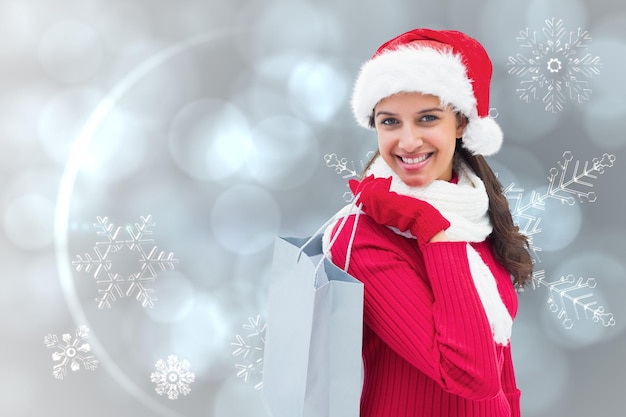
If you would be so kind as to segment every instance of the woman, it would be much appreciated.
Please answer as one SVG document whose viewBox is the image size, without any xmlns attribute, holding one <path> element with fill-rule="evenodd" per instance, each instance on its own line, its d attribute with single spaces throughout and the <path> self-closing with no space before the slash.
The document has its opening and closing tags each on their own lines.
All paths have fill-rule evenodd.
<svg viewBox="0 0 626 417">
<path fill-rule="evenodd" d="M 527 241 L 514 224 L 499 182 L 483 157 L 499 151 L 503 134 L 494 120 L 488 117 L 491 63 L 483 47 L 474 39 L 460 32 L 415 29 L 386 42 L 361 69 L 353 91 L 352 106 L 359 125 L 376 128 L 379 150 L 366 169 L 363 180 L 349 183 L 362 213 L 350 215 L 341 229 L 338 222 L 327 230 L 325 241 L 334 263 L 343 266 L 349 256 L 348 272 L 365 284 L 363 342 L 364 382 L 361 400 L 361 417 L 508 417 L 520 415 L 519 392 L 515 380 L 510 347 L 511 325 L 517 309 L 515 285 L 522 287 L 530 278 L 532 267 Z M 354 221 L 358 224 L 352 237 Z"/>
</svg>

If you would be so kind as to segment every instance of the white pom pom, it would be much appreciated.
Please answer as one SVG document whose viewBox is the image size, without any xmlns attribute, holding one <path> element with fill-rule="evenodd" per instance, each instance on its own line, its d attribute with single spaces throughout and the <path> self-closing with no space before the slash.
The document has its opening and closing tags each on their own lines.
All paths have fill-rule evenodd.
<svg viewBox="0 0 626 417">
<path fill-rule="evenodd" d="M 503 134 L 501 128 L 493 119 L 487 117 L 485 118 L 472 118 L 465 129 L 462 140 L 463 147 L 468 150 L 473 154 L 478 155 L 489 156 L 495 154 L 500 150 L 503 140 Z"/>
</svg>

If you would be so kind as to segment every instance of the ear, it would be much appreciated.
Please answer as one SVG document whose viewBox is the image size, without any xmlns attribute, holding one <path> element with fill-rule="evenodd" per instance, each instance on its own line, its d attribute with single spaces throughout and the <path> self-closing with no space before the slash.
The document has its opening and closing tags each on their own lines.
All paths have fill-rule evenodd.
<svg viewBox="0 0 626 417">
<path fill-rule="evenodd" d="M 456 113 L 457 128 L 456 133 L 456 137 L 459 138 L 463 136 L 463 133 L 468 124 L 468 120 L 467 117 L 459 112 Z"/>
<path fill-rule="evenodd" d="M 375 128 L 375 113 L 373 108 L 372 111 L 369 117 L 368 123 L 368 127 L 371 128 Z"/>
</svg>

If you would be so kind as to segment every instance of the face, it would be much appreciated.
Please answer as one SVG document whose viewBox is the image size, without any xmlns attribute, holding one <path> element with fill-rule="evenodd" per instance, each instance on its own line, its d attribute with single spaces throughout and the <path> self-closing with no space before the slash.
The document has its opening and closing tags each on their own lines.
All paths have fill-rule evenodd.
<svg viewBox="0 0 626 417">
<path fill-rule="evenodd" d="M 409 92 L 392 95 L 383 99 L 374 108 L 374 122 L 378 137 L 378 143 L 381 156 L 403 182 L 410 186 L 425 186 L 437 179 L 449 181 L 452 176 L 452 167 L 456 138 L 461 137 L 466 123 L 459 123 L 456 113 L 448 106 L 443 108 L 437 96 Z"/>
</svg>

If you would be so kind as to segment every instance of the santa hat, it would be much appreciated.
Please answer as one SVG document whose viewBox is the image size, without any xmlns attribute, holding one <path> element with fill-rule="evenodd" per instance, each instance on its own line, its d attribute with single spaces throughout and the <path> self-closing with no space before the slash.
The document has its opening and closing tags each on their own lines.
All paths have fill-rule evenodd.
<svg viewBox="0 0 626 417">
<path fill-rule="evenodd" d="M 354 87 L 352 99 L 352 109 L 359 124 L 364 127 L 370 127 L 370 118 L 377 103 L 382 99 L 400 92 L 418 92 L 437 96 L 443 105 L 451 105 L 454 109 L 467 117 L 468 123 L 462 136 L 462 145 L 472 153 L 486 156 L 495 154 L 501 147 L 503 135 L 499 126 L 489 115 L 489 96 L 492 64 L 483 46 L 476 40 L 458 31 L 445 30 L 413 29 L 381 45 L 372 58 L 362 66 Z"/>
</svg>

